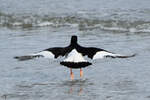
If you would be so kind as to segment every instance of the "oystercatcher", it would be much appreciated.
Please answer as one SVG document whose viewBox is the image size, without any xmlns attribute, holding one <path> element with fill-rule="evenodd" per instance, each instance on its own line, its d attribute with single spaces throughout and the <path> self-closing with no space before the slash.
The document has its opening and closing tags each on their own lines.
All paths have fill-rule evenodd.
<svg viewBox="0 0 150 100">
<path fill-rule="evenodd" d="M 84 47 L 79 45 L 77 41 L 77 35 L 76 37 L 75 35 L 71 37 L 71 41 L 69 45 L 66 47 L 57 47 L 49 48 L 39 52 L 23 56 L 17 56 L 13 58 L 20 60 L 19 61 L 31 60 L 30 59 L 41 57 L 53 59 L 55 59 L 61 56 L 66 58 L 62 61 L 60 61 L 60 64 L 65 66 L 69 68 L 70 68 L 70 76 L 72 80 L 74 79 L 74 75 L 72 71 L 72 68 L 77 69 L 79 68 L 80 70 L 80 77 L 84 76 L 83 75 L 82 67 L 83 68 L 84 68 L 90 65 L 92 65 L 92 63 L 86 60 L 85 60 L 84 56 L 86 56 L 91 59 L 93 60 L 96 59 L 100 59 L 109 57 L 114 58 L 125 58 L 134 57 L 135 55 L 136 54 L 130 55 L 128 56 L 115 53 L 113 53 L 103 49 L 94 47 Z"/>
</svg>

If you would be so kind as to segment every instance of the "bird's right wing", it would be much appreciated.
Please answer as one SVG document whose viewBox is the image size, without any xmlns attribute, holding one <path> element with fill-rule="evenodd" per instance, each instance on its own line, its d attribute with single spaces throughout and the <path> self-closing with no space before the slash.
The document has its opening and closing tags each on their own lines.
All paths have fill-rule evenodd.
<svg viewBox="0 0 150 100">
<path fill-rule="evenodd" d="M 100 51 L 96 52 L 96 53 L 93 57 L 92 59 L 96 59 L 109 58 L 107 57 L 112 58 L 126 58 L 133 57 L 137 54 L 127 55 L 125 55 L 113 53 L 106 51 Z"/>
<path fill-rule="evenodd" d="M 87 56 L 92 59 L 96 59 L 109 58 L 107 57 L 114 58 L 126 58 L 133 57 L 137 54 L 129 55 L 124 55 L 110 52 L 106 50 L 98 48 L 92 47 L 79 47 L 82 49 L 78 50 L 82 53 L 83 56 Z"/>
</svg>

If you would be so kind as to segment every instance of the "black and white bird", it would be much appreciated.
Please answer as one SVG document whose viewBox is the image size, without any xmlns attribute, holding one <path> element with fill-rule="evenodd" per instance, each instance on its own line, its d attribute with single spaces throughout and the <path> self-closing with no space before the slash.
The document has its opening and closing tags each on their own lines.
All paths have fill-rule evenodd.
<svg viewBox="0 0 150 100">
<path fill-rule="evenodd" d="M 80 78 L 81 76 L 82 78 L 83 74 L 82 68 L 84 68 L 90 65 L 92 65 L 92 63 L 88 61 L 83 57 L 86 56 L 91 59 L 93 60 L 97 59 L 108 58 L 106 57 L 117 58 L 125 58 L 134 57 L 135 55 L 136 54 L 130 55 L 129 56 L 113 53 L 103 49 L 92 47 L 84 47 L 79 45 L 77 41 L 77 35 L 76 37 L 75 35 L 71 37 L 71 41 L 69 45 L 70 46 L 64 47 L 55 47 L 46 49 L 37 53 L 35 53 L 23 56 L 17 56 L 13 58 L 20 60 L 19 61 L 31 60 L 30 59 L 41 57 L 53 59 L 55 59 L 61 56 L 66 58 L 62 61 L 60 61 L 60 64 L 69 68 L 70 68 L 70 76 L 72 80 L 74 79 L 74 75 L 72 71 L 72 68 L 77 69 L 79 68 L 80 70 Z"/>
</svg>

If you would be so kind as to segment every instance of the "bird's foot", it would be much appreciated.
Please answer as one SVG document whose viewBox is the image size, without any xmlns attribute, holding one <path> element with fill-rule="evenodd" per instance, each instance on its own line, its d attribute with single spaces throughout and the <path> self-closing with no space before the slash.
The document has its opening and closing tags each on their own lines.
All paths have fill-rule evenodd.
<svg viewBox="0 0 150 100">
<path fill-rule="evenodd" d="M 83 76 L 83 72 L 81 68 L 80 70 L 80 78 L 84 77 Z"/>
</svg>

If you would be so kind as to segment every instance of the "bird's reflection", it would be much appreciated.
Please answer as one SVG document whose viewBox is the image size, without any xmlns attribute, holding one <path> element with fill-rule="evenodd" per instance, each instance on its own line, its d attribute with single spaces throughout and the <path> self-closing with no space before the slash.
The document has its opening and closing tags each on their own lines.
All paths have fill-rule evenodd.
<svg viewBox="0 0 150 100">
<path fill-rule="evenodd" d="M 63 85 L 68 87 L 70 89 L 66 90 L 69 91 L 66 93 L 70 94 L 73 94 L 82 95 L 84 91 L 84 88 L 89 85 L 90 85 L 92 84 L 88 82 L 88 79 L 76 79 L 78 80 L 69 81 L 65 81 L 64 80 Z"/>
<path fill-rule="evenodd" d="M 0 97 L 4 98 L 4 100 L 8 99 L 7 98 L 7 94 L 6 96 L 5 94 Z"/>
<path fill-rule="evenodd" d="M 79 85 L 81 86 L 78 87 L 74 85 L 70 85 L 68 92 L 69 94 L 73 94 L 75 92 L 79 93 L 77 94 L 80 95 L 83 93 L 83 86 Z M 76 91 L 73 89 L 78 89 Z"/>
</svg>

